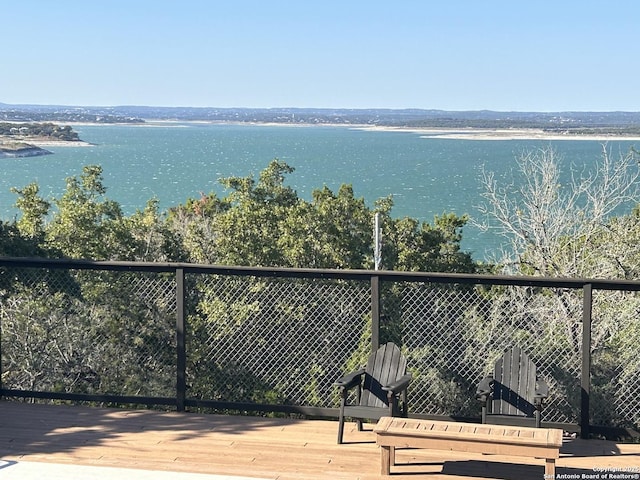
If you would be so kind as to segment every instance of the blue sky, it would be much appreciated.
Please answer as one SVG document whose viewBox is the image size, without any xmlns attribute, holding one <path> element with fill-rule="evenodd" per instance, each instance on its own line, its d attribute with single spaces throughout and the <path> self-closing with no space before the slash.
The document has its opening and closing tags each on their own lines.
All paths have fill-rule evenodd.
<svg viewBox="0 0 640 480">
<path fill-rule="evenodd" d="M 127 105 L 241 107 L 415 108 L 457 110 L 544 111 L 640 111 L 640 3 L 636 0 L 539 0 L 535 1 L 421 0 L 127 0 L 0 0 L 0 102 L 104 106 Z"/>
</svg>

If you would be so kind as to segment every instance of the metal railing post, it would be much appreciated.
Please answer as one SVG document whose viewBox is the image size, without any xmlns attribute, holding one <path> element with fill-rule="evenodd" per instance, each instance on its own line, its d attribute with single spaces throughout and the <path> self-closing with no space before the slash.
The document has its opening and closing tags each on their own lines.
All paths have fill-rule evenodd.
<svg viewBox="0 0 640 480">
<path fill-rule="evenodd" d="M 581 378 L 581 409 L 580 432 L 581 438 L 585 439 L 589 438 L 590 424 L 590 403 L 591 377 L 590 373 L 591 365 L 591 334 L 592 312 L 592 301 L 593 303 L 592 292 L 593 288 L 592 284 L 585 284 L 583 287 L 583 316 L 582 321 L 583 325 L 582 340 L 582 355 Z"/>
<path fill-rule="evenodd" d="M 2 380 L 3 374 L 2 376 L 3 371 L 2 358 L 2 321 L 0 318 L 0 400 L 2 400 L 3 396 L 4 386 Z"/>
<path fill-rule="evenodd" d="M 176 339 L 177 351 L 176 362 L 177 370 L 176 393 L 176 406 L 178 411 L 184 411 L 186 398 L 186 358 L 185 313 L 185 276 L 183 268 L 176 268 Z"/>
<path fill-rule="evenodd" d="M 372 335 L 371 340 L 372 352 L 375 352 L 379 348 L 380 344 L 380 279 L 378 275 L 371 275 L 371 313 L 372 319 L 371 323 Z"/>
</svg>

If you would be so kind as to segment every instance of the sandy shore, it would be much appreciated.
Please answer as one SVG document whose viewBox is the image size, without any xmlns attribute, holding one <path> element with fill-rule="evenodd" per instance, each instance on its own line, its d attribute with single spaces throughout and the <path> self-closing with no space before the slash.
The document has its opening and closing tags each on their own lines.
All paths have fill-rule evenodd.
<svg viewBox="0 0 640 480">
<path fill-rule="evenodd" d="M 35 146 L 42 147 L 81 147 L 94 146 L 94 144 L 88 142 L 82 141 L 67 141 L 45 140 L 24 140 L 24 142 Z"/>
<path fill-rule="evenodd" d="M 363 130 L 397 132 L 406 132 L 419 134 L 425 138 L 431 138 L 461 140 L 579 140 L 600 141 L 604 142 L 609 141 L 640 141 L 640 136 L 614 135 L 583 135 L 549 132 L 539 129 L 529 129 L 525 128 L 517 129 L 482 129 L 478 128 L 456 129 L 421 128 L 374 126 L 358 126 L 357 128 Z"/>
<path fill-rule="evenodd" d="M 46 139 L 41 139 L 28 137 L 8 136 L 0 136 L 0 147 L 3 142 L 12 143 L 22 143 L 40 147 L 81 147 L 92 146 L 93 144 L 83 141 L 69 141 Z"/>
<path fill-rule="evenodd" d="M 585 134 L 580 135 L 559 132 L 555 133 L 533 128 L 510 128 L 500 129 L 464 128 L 457 129 L 441 128 L 429 128 L 382 126 L 374 126 L 366 124 L 294 123 L 260 122 L 197 121 L 196 121 L 179 122 L 185 124 L 193 123 L 206 124 L 224 124 L 277 127 L 339 127 L 367 131 L 377 131 L 407 133 L 414 133 L 426 138 L 450 139 L 455 140 L 578 140 L 606 142 L 611 141 L 640 141 L 640 136 L 635 136 L 620 134 L 601 135 Z M 157 121 L 149 120 L 149 123 L 160 126 L 172 123 L 174 121 Z"/>
</svg>

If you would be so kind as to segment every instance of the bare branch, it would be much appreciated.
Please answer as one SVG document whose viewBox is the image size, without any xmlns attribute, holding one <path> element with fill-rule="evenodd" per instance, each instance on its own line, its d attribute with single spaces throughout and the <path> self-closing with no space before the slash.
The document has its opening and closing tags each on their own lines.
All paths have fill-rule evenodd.
<svg viewBox="0 0 640 480">
<path fill-rule="evenodd" d="M 601 159 L 596 165 L 593 171 L 579 174 L 572 172 L 570 180 L 563 183 L 560 167 L 561 160 L 553 148 L 545 148 L 523 153 L 517 160 L 519 179 L 504 186 L 499 185 L 493 173 L 483 173 L 482 182 L 485 191 L 483 195 L 486 205 L 479 207 L 486 219 L 483 228 L 491 228 L 508 239 L 511 249 L 510 255 L 501 259 L 502 265 L 516 265 L 521 272 L 552 276 L 585 276 L 585 264 L 592 266 L 594 262 L 585 260 L 593 256 L 593 244 L 595 239 L 601 237 L 603 229 L 613 215 L 622 213 L 621 208 L 640 201 L 640 170 L 633 151 L 614 160 L 606 143 L 602 149 Z"/>
</svg>

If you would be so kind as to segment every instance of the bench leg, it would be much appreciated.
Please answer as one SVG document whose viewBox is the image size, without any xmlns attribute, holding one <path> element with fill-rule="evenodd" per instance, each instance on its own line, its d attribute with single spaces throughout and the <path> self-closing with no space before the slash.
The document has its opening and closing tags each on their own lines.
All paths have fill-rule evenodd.
<svg viewBox="0 0 640 480">
<path fill-rule="evenodd" d="M 385 446 L 381 446 L 381 475 L 390 475 L 391 453 L 393 447 Z"/>
<path fill-rule="evenodd" d="M 556 478 L 555 477 L 555 459 L 551 458 L 553 459 L 546 459 L 545 462 L 545 478 L 550 479 Z"/>
</svg>

